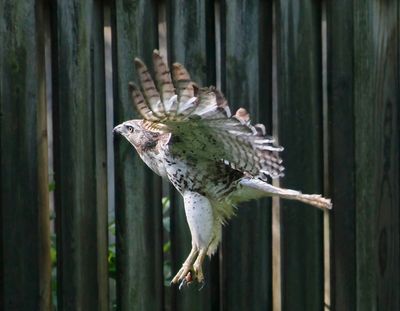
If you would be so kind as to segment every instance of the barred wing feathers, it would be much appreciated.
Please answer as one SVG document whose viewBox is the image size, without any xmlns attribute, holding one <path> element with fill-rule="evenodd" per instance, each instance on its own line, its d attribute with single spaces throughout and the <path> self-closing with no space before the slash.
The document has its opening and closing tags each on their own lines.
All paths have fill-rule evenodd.
<svg viewBox="0 0 400 311">
<path fill-rule="evenodd" d="M 170 148 L 172 152 L 213 161 L 223 161 L 233 168 L 264 180 L 268 177 L 276 178 L 283 175 L 282 161 L 278 153 L 284 149 L 274 144 L 274 139 L 266 135 L 263 124 L 251 125 L 249 115 L 245 109 L 241 108 L 232 116 L 227 101 L 221 92 L 214 87 L 200 88 L 191 80 L 188 72 L 181 64 L 175 63 L 172 67 L 172 79 L 168 67 L 156 49 L 153 54 L 153 60 L 156 82 L 155 84 L 145 64 L 139 59 L 134 59 L 143 92 L 133 83 L 129 84 L 132 97 L 134 104 L 144 120 L 143 124 L 148 130 L 171 133 Z"/>
</svg>

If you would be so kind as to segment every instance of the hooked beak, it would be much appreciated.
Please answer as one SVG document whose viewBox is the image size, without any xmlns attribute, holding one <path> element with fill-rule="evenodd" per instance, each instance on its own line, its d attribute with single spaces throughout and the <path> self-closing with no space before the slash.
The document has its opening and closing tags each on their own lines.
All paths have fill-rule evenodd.
<svg viewBox="0 0 400 311">
<path fill-rule="evenodd" d="M 114 134 L 118 133 L 116 134 L 123 134 L 124 128 L 123 124 L 121 124 L 117 125 L 116 127 L 114 127 L 113 132 Z"/>
</svg>

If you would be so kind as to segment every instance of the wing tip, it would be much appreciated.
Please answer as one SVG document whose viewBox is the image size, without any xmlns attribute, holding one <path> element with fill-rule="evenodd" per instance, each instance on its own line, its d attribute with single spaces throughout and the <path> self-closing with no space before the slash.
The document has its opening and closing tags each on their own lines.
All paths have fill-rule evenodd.
<svg viewBox="0 0 400 311">
<path fill-rule="evenodd" d="M 236 111 L 235 116 L 238 120 L 246 122 L 249 122 L 250 120 L 250 116 L 246 109 L 242 107 Z"/>
<path fill-rule="evenodd" d="M 180 69 L 185 67 L 180 63 L 178 62 L 174 62 L 172 65 L 173 68 Z"/>
<path fill-rule="evenodd" d="M 178 62 L 174 62 L 172 65 L 172 69 L 173 79 L 177 81 L 184 80 L 191 80 L 190 75 L 185 66 Z"/>
<path fill-rule="evenodd" d="M 258 123 L 260 124 L 255 124 L 254 127 L 257 131 L 260 136 L 265 136 L 267 135 L 266 130 L 266 128 L 264 124 Z M 272 142 L 274 142 L 273 140 Z"/>
<path fill-rule="evenodd" d="M 153 58 L 153 62 L 160 61 L 165 64 L 164 59 L 159 50 L 158 49 L 154 49 L 153 52 L 152 56 Z M 155 62 L 154 64 L 156 64 Z"/>
<path fill-rule="evenodd" d="M 136 57 L 134 59 L 134 63 L 137 69 L 142 68 L 146 68 L 146 65 L 145 64 L 140 58 Z"/>
<path fill-rule="evenodd" d="M 153 64 L 156 65 L 157 63 L 161 63 L 168 67 L 168 63 L 167 63 L 166 59 L 158 49 L 154 49 L 153 52 L 152 56 L 153 58 Z"/>
</svg>

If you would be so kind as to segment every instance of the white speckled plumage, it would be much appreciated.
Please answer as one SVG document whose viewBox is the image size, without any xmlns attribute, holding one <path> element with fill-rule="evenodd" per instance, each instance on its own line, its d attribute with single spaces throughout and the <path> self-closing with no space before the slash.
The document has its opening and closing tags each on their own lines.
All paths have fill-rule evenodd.
<svg viewBox="0 0 400 311">
<path fill-rule="evenodd" d="M 190 230 L 192 234 L 192 242 L 194 246 L 198 249 L 207 248 L 210 244 L 213 237 L 213 229 L 216 224 L 214 224 L 215 220 L 213 213 L 213 208 L 209 199 L 205 196 L 193 191 L 185 190 L 183 193 L 185 211 L 187 220 Z"/>
<path fill-rule="evenodd" d="M 185 68 L 180 64 L 174 64 L 172 72 L 173 83 L 168 68 L 158 51 L 154 51 L 153 57 L 156 80 L 155 84 L 146 66 L 139 59 L 135 60 L 143 92 L 133 83 L 129 84 L 134 104 L 143 118 L 142 120 L 129 120 L 117 126 L 114 130 L 123 135 L 135 148 L 145 163 L 156 173 L 169 180 L 183 196 L 187 220 L 192 237 L 192 248 L 188 257 L 172 282 L 176 283 L 180 282 L 203 281 L 202 263 L 206 255 L 212 255 L 216 250 L 221 239 L 222 226 L 234 213 L 234 206 L 241 202 L 268 196 L 277 196 L 288 199 L 298 200 L 322 209 L 332 207 L 330 200 L 317 195 L 306 195 L 294 190 L 275 187 L 269 183 L 270 179 L 283 176 L 283 168 L 279 153 L 283 148 L 275 144 L 275 139 L 266 135 L 263 124 L 252 125 L 247 111 L 241 108 L 232 116 L 226 100 L 220 91 L 212 87 L 201 89 L 193 82 Z"/>
</svg>

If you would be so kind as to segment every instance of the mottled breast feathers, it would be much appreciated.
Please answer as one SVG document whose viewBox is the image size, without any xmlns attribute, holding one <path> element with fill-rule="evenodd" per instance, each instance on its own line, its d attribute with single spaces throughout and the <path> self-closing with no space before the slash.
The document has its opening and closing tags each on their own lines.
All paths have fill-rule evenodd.
<svg viewBox="0 0 400 311">
<path fill-rule="evenodd" d="M 139 59 L 135 58 L 135 63 L 139 77 L 141 89 L 131 82 L 129 85 L 134 105 L 144 120 L 143 125 L 147 130 L 158 133 L 171 133 L 171 140 L 169 146 L 170 152 L 190 156 L 196 156 L 204 161 L 221 162 L 243 173 L 265 180 L 269 177 L 274 178 L 283 176 L 283 165 L 278 153 L 284 149 L 276 144 L 272 137 L 266 135 L 265 128 L 262 124 L 252 125 L 250 121 L 250 117 L 245 108 L 241 108 L 232 116 L 227 101 L 221 92 L 214 87 L 201 88 L 191 81 L 190 76 L 182 64 L 175 63 L 172 67 L 172 77 L 167 65 L 163 60 L 159 52 L 156 49 L 153 53 L 153 61 L 156 83 L 152 78 L 146 65 Z"/>
</svg>

